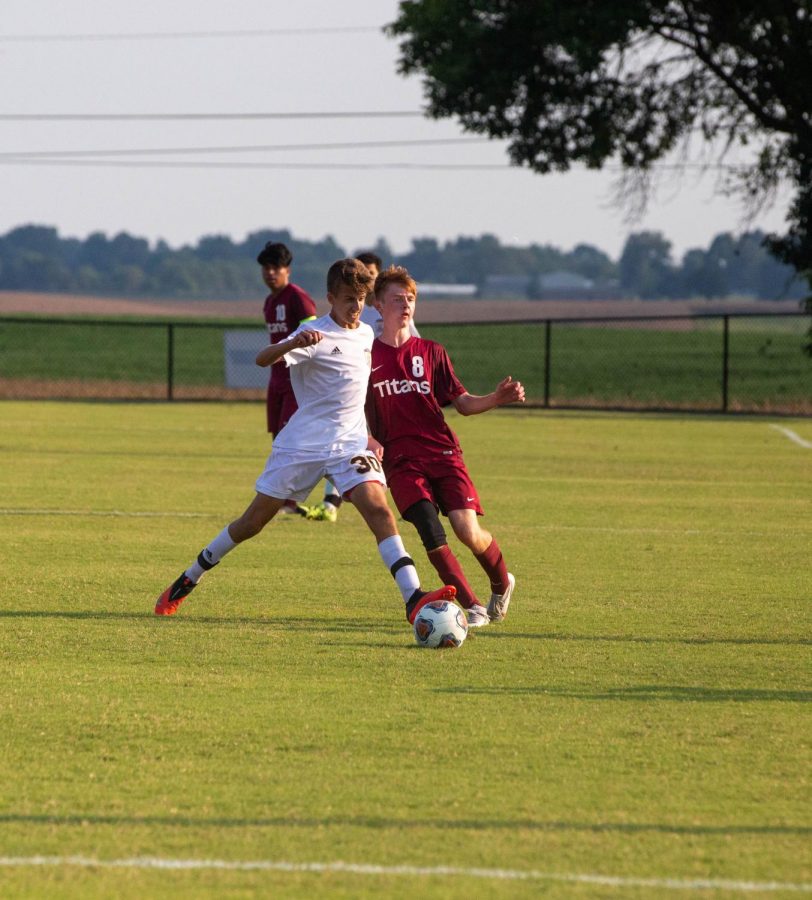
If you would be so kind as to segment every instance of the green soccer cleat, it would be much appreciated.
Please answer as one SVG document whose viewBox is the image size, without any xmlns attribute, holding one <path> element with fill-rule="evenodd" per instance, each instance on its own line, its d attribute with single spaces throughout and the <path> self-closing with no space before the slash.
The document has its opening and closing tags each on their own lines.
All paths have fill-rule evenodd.
<svg viewBox="0 0 812 900">
<path fill-rule="evenodd" d="M 315 506 L 309 508 L 306 517 L 308 520 L 317 521 L 326 521 L 335 523 L 337 520 L 338 511 L 336 507 L 331 504 L 323 502 Z"/>
</svg>

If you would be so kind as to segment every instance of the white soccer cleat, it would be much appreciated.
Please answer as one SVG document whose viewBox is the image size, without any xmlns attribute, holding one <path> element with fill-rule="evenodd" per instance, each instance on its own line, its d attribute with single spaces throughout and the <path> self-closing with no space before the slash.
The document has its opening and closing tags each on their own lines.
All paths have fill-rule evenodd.
<svg viewBox="0 0 812 900">
<path fill-rule="evenodd" d="M 482 627 L 489 624 L 490 620 L 486 608 L 480 604 L 477 604 L 465 610 L 467 617 L 469 628 L 475 628 Z"/>
<path fill-rule="evenodd" d="M 500 622 L 505 618 L 515 584 L 515 577 L 510 573 L 508 573 L 508 586 L 503 594 L 491 594 L 490 600 L 487 609 L 487 613 L 491 622 Z"/>
</svg>

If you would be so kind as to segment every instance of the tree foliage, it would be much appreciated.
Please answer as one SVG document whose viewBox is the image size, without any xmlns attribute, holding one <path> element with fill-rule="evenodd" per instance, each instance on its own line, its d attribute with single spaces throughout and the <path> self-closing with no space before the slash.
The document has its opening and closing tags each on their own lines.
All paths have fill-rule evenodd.
<svg viewBox="0 0 812 900">
<path fill-rule="evenodd" d="M 676 150 L 685 150 L 695 134 L 724 154 L 737 146 L 747 146 L 753 162 L 734 171 L 732 184 L 754 209 L 771 198 L 779 185 L 790 184 L 794 192 L 786 234 L 769 236 L 769 246 L 779 258 L 812 278 L 812 9 L 809 0 L 614 0 L 610 3 L 597 0 L 401 0 L 398 18 L 388 29 L 400 42 L 400 72 L 422 74 L 430 116 L 457 116 L 465 129 L 508 140 L 511 160 L 541 173 L 566 170 L 577 162 L 596 169 L 613 160 L 646 184 L 656 162 Z"/>
<path fill-rule="evenodd" d="M 539 287 L 541 275 L 562 271 L 582 276 L 594 283 L 594 296 L 633 296 L 647 299 L 747 295 L 769 300 L 801 296 L 801 288 L 793 270 L 767 254 L 762 232 L 752 232 L 736 237 L 729 234 L 717 235 L 707 249 L 690 249 L 679 263 L 672 259 L 671 243 L 659 232 L 631 233 L 617 263 L 597 247 L 581 243 L 568 252 L 552 245 L 504 246 L 495 235 L 463 236 L 441 243 L 432 237 L 414 238 L 410 250 L 396 255 L 383 238 L 373 248 L 385 261 L 405 265 L 418 281 L 477 285 L 481 295 L 498 296 L 487 284 L 491 276 L 513 276 L 526 296 L 545 296 Z M 194 245 L 172 249 L 162 240 L 151 246 L 147 240 L 122 233 L 110 238 L 97 231 L 83 240 L 61 237 L 53 227 L 29 225 L 0 236 L 0 290 L 65 292 L 104 295 L 222 299 L 261 298 L 265 293 L 255 259 L 257 251 L 269 240 L 283 240 L 293 251 L 292 278 L 316 297 L 325 296 L 325 273 L 334 260 L 347 254 L 331 237 L 314 242 L 298 239 L 285 230 L 255 232 L 239 243 L 223 235 L 204 236 Z"/>
</svg>

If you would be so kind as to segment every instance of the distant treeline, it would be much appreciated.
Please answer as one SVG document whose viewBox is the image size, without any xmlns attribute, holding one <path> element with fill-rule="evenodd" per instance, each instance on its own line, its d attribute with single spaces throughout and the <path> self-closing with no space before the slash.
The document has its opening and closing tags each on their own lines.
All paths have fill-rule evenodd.
<svg viewBox="0 0 812 900">
<path fill-rule="evenodd" d="M 432 238 L 415 238 L 408 253 L 396 255 L 382 238 L 374 247 L 344 248 L 329 236 L 316 242 L 297 239 L 286 230 L 264 230 L 251 233 L 241 243 L 220 235 L 203 236 L 195 245 L 173 249 L 163 240 L 154 244 L 123 232 L 111 237 L 95 232 L 83 240 L 61 237 L 54 227 L 26 224 L 0 237 L 0 290 L 185 298 L 242 299 L 256 297 L 264 292 L 254 257 L 269 239 L 286 243 L 293 250 L 293 280 L 317 297 L 323 297 L 326 270 L 337 258 L 373 248 L 385 261 L 404 265 L 421 282 L 477 285 L 480 295 L 494 296 L 493 283 L 510 284 L 510 292 L 532 298 L 544 296 L 545 276 L 589 280 L 591 295 L 639 297 L 646 299 L 750 295 L 765 299 L 802 298 L 809 286 L 791 269 L 775 260 L 763 246 L 764 234 L 757 230 L 737 236 L 726 233 L 714 237 L 707 249 L 690 249 L 678 263 L 672 259 L 671 243 L 659 232 L 631 233 L 617 262 L 596 247 L 583 243 L 568 252 L 549 245 L 505 246 L 494 236 L 461 237 L 443 244 Z"/>
</svg>

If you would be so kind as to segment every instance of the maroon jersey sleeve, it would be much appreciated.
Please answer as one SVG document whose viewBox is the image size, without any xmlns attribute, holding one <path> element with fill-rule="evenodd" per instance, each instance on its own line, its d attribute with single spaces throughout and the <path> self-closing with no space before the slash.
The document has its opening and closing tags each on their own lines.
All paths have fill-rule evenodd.
<svg viewBox="0 0 812 900">
<path fill-rule="evenodd" d="M 433 392 L 437 401 L 440 406 L 447 406 L 457 397 L 467 392 L 457 377 L 449 356 L 444 347 L 434 343 L 432 356 L 433 374 Z"/>
<path fill-rule="evenodd" d="M 290 285 L 293 290 L 293 296 L 290 302 L 290 316 L 292 328 L 290 332 L 294 331 L 303 320 L 308 319 L 317 315 L 316 307 L 313 300 L 307 292 L 295 285 Z"/>
</svg>

